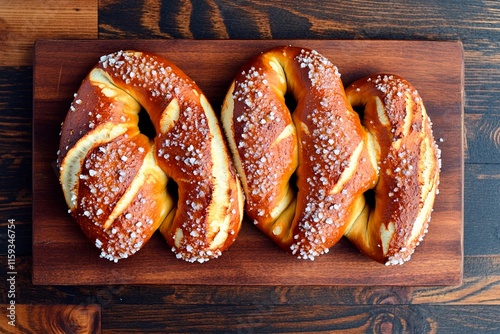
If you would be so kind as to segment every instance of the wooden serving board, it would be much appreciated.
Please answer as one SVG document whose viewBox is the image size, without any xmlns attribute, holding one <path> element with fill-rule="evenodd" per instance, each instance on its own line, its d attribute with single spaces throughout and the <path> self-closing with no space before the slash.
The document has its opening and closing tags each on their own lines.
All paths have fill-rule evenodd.
<svg viewBox="0 0 500 334">
<path fill-rule="evenodd" d="M 463 268 L 463 50 L 461 42 L 386 41 L 294 40 L 241 41 L 237 40 L 200 41 L 186 40 L 105 40 L 79 41 L 42 40 L 35 43 L 34 72 L 34 139 L 33 180 L 34 187 L 33 238 L 33 283 L 57 285 L 122 284 L 281 285 L 456 285 L 461 283 Z M 286 44 L 315 49 L 331 60 L 338 67 L 345 85 L 365 75 L 381 72 L 396 74 L 404 77 L 416 87 L 421 95 L 434 125 L 434 134 L 442 151 L 442 166 L 441 183 L 428 233 L 410 261 L 402 266 L 387 267 L 364 256 L 346 240 L 342 239 L 328 254 L 311 261 L 298 260 L 280 249 L 246 220 L 236 242 L 219 258 L 200 265 L 177 260 L 159 233 L 155 234 L 148 244 L 135 255 L 116 264 L 100 258 L 98 250 L 87 240 L 69 215 L 53 167 L 58 147 L 60 125 L 82 80 L 102 55 L 123 49 L 133 49 L 157 53 L 171 60 L 195 80 L 218 112 L 229 85 L 240 66 L 252 56 L 271 47 Z"/>
</svg>

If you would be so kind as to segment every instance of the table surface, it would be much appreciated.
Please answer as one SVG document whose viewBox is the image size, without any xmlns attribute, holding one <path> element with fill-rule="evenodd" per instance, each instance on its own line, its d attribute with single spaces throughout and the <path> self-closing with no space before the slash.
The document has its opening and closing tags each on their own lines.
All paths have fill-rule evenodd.
<svg viewBox="0 0 500 334">
<path fill-rule="evenodd" d="M 426 1 L 424 6 L 404 1 L 381 1 L 361 0 L 336 3 L 324 1 L 179 1 L 129 1 L 122 3 L 110 0 L 45 1 L 28 0 L 24 1 L 0 1 L 0 147 L 1 279 L 8 282 L 0 301 L 2 305 L 0 331 L 12 330 L 42 332 L 51 317 L 53 325 L 65 328 L 66 332 L 114 333 L 133 332 L 181 333 L 192 332 L 270 333 L 285 332 L 469 333 L 500 332 L 500 34 L 500 1 Z M 458 41 L 463 43 L 465 68 L 464 117 L 464 267 L 462 284 L 454 286 L 267 286 L 195 285 L 111 285 L 41 286 L 32 284 L 32 200 L 33 50 L 35 39 L 312 39 Z M 15 262 L 8 256 L 10 239 L 15 246 Z M 15 225 L 15 241 L 8 232 Z M 14 315 L 17 327 L 9 326 Z M 15 311 L 6 309 L 15 302 Z"/>
</svg>

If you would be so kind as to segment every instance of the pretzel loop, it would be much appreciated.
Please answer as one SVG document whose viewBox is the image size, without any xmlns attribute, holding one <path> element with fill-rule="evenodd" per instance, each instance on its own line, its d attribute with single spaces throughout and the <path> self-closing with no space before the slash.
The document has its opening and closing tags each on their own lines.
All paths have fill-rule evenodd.
<svg viewBox="0 0 500 334">
<path fill-rule="evenodd" d="M 218 256 L 233 243 L 239 231 L 243 214 L 243 195 L 214 112 L 200 89 L 191 79 L 172 63 L 155 55 L 133 51 L 121 51 L 102 57 L 83 82 L 72 103 L 62 128 L 58 158 L 61 185 L 70 211 L 86 235 L 102 251 L 100 256 L 116 262 L 133 254 L 144 246 L 155 231 L 159 229 L 177 257 L 190 262 L 203 262 Z M 152 139 L 141 133 L 138 125 L 141 106 L 147 112 L 157 133 Z M 178 195 L 167 192 L 167 184 L 171 179 L 178 185 Z"/>
<path fill-rule="evenodd" d="M 414 91 L 409 95 L 400 95 L 398 90 L 389 98 L 374 99 L 381 94 L 356 83 L 345 92 L 337 69 L 331 62 L 314 50 L 286 46 L 268 50 L 249 61 L 236 76 L 225 99 L 222 111 L 222 123 L 246 196 L 246 212 L 255 225 L 280 246 L 299 258 L 310 259 L 325 253 L 345 235 L 365 253 L 380 262 L 401 263 L 395 249 L 406 259 L 415 246 L 414 241 L 422 237 L 434 200 L 438 179 L 438 156 L 427 116 L 420 98 Z M 387 173 L 386 169 L 397 161 L 399 170 L 412 168 L 421 179 L 408 181 L 408 187 L 403 190 L 413 191 L 404 197 L 404 203 L 392 203 L 393 199 L 401 199 L 384 192 L 389 184 L 398 185 L 402 180 L 394 173 Z M 389 80 L 386 89 L 395 85 L 410 87 L 403 79 L 384 75 L 380 80 Z M 286 94 L 293 94 L 297 107 L 290 112 L 285 101 Z M 366 107 L 362 123 L 350 103 Z M 372 188 L 375 193 L 375 207 L 371 208 L 365 197 Z M 400 207 L 406 203 L 413 206 L 418 208 L 407 214 Z M 400 236 L 401 229 L 410 230 L 410 235 Z M 391 123 L 391 129 L 384 129 L 385 123 Z M 414 193 L 423 193 L 420 197 L 413 198 Z M 377 76 L 364 81 L 377 81 Z M 380 122 L 372 127 L 375 118 Z M 386 212 L 393 212 L 391 219 Z M 417 101 L 409 106 L 406 102 Z M 418 138 L 420 142 L 411 145 Z M 385 89 L 375 85 L 378 90 Z"/>
</svg>

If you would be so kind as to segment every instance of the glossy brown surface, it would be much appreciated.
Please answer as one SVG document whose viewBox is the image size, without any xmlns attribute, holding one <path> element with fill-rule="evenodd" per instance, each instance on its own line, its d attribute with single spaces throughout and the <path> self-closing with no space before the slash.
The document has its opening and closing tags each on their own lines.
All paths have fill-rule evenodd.
<svg viewBox="0 0 500 334">
<path fill-rule="evenodd" d="M 84 79 L 73 99 L 62 125 L 57 164 L 61 186 L 70 212 L 85 234 L 101 253 L 99 257 L 115 262 L 133 255 L 143 247 L 158 227 L 176 256 L 190 262 L 204 262 L 217 257 L 234 242 L 241 227 L 243 196 L 215 114 L 199 87 L 174 64 L 163 58 L 140 51 L 118 51 L 99 58 L 99 62 Z M 141 105 L 153 128 L 154 134 L 149 139 L 141 125 Z M 166 184 L 170 181 L 175 184 L 176 191 L 168 191 Z"/>
<path fill-rule="evenodd" d="M 376 74 L 360 79 L 349 85 L 345 91 L 338 68 L 318 51 L 298 46 L 282 46 L 265 51 L 245 64 L 238 72 L 225 98 L 221 113 L 222 122 L 235 163 L 244 186 L 246 197 L 246 212 L 251 222 L 278 245 L 299 259 L 312 260 L 326 253 L 345 235 L 365 254 L 386 265 L 397 265 L 409 260 L 426 232 L 439 182 L 440 152 L 432 135 L 431 122 L 427 115 L 420 95 L 405 79 L 391 74 Z M 289 108 L 286 103 L 286 94 L 293 96 L 295 104 Z M 368 203 L 364 194 L 373 190 L 373 203 Z"/>
</svg>

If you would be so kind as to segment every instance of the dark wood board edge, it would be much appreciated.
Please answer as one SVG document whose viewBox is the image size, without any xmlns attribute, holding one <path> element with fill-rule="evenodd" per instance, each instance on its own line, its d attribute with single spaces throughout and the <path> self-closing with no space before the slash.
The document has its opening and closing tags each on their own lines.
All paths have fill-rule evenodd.
<svg viewBox="0 0 500 334">
<path fill-rule="evenodd" d="M 461 218 L 462 222 L 461 225 L 462 229 L 461 252 L 462 263 L 458 277 L 456 275 L 449 279 L 452 285 L 461 283 L 463 276 L 463 154 L 461 157 L 461 180 L 462 185 L 461 194 L 462 199 L 461 208 Z M 463 89 L 462 90 L 462 101 L 460 101 L 461 107 L 461 133 L 463 133 L 463 109 L 464 105 L 463 100 Z M 458 45 L 458 47 L 462 49 L 462 58 L 463 60 L 463 48 L 461 42 L 437 42 L 438 43 L 448 43 L 451 45 Z M 133 41 L 133 43 L 156 43 L 156 40 L 148 41 L 141 40 L 139 41 Z M 241 42 L 245 43 L 250 43 L 257 42 L 258 44 L 263 43 L 265 44 L 269 41 L 253 41 L 250 40 Z M 310 43 L 315 41 L 310 41 L 296 40 L 297 45 L 301 43 Z M 463 87 L 463 61 L 462 61 L 461 86 Z M 461 152 L 463 152 L 463 137 L 461 134 L 461 148 Z M 281 45 L 283 41 L 275 40 L 272 42 Z M 101 43 L 98 41 L 91 40 L 85 42 L 92 43 Z M 376 43 L 379 41 L 358 41 L 364 43 L 368 42 L 372 43 Z M 216 42 L 225 43 L 229 42 L 230 43 L 235 41 L 213 41 Z M 102 282 L 95 281 L 97 282 L 88 282 L 91 284 L 102 284 Z M 51 283 L 49 278 L 47 284 L 60 284 L 55 282 Z M 37 43 L 51 42 L 52 40 L 47 41 L 37 41 Z M 113 43 L 122 43 L 124 41 L 118 40 Z M 37 280 L 34 276 L 32 281 L 36 282 Z M 434 283 L 428 282 L 423 284 L 425 285 Z M 429 42 L 431 46 L 435 42 Z M 399 41 L 392 41 L 395 43 L 399 43 Z M 412 43 L 409 41 L 405 41 L 405 43 Z M 34 97 L 36 94 L 36 90 L 34 90 Z M 55 42 L 60 42 L 59 40 L 55 40 Z M 320 40 L 319 42 L 325 42 Z M 289 42 L 288 40 L 283 42 Z M 150 282 L 153 283 L 158 283 L 156 282 Z M 79 43 L 83 41 L 78 41 Z M 181 42 L 185 43 L 186 41 Z M 36 66 L 35 69 L 36 72 Z"/>
</svg>

